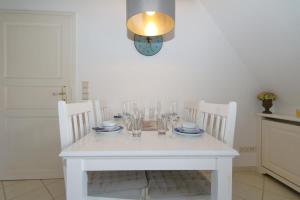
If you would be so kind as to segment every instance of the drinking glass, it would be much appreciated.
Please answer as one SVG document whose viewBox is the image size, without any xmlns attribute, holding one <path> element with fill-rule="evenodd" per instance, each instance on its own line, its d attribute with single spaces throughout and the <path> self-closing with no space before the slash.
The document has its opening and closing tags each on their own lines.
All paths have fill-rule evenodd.
<svg viewBox="0 0 300 200">
<path fill-rule="evenodd" d="M 157 115 L 160 115 L 162 111 L 162 103 L 159 101 L 157 101 L 156 106 L 156 111 Z"/>
<path fill-rule="evenodd" d="M 151 106 L 153 107 L 149 107 L 148 112 L 148 118 L 151 122 L 151 120 L 155 120 L 155 110 L 156 110 L 155 106 Z"/>
<path fill-rule="evenodd" d="M 143 110 L 135 110 L 132 116 L 131 117 L 131 122 L 132 136 L 135 137 L 140 137 L 142 132 L 144 118 L 144 114 Z"/>
<path fill-rule="evenodd" d="M 108 106 L 103 106 L 101 109 L 103 119 L 102 120 L 104 121 L 108 121 L 113 119 L 113 114 L 112 109 Z"/>
<path fill-rule="evenodd" d="M 126 128 L 128 131 L 130 127 L 131 117 L 133 113 L 134 108 L 136 104 L 134 101 L 127 101 L 123 103 L 122 114 L 123 122 L 126 127 Z"/>
<path fill-rule="evenodd" d="M 166 134 L 166 133 L 168 130 L 168 118 L 167 114 L 158 114 L 157 117 L 157 126 L 158 134 Z"/>
<path fill-rule="evenodd" d="M 170 103 L 169 117 L 169 121 L 171 126 L 171 130 L 173 131 L 177 124 L 179 116 L 178 115 L 178 106 L 176 101 Z"/>
<path fill-rule="evenodd" d="M 177 114 L 178 110 L 177 112 L 178 108 L 178 106 L 176 101 L 172 101 L 174 102 L 170 102 L 169 110 L 171 114 Z"/>
<path fill-rule="evenodd" d="M 190 105 L 185 105 L 184 109 L 183 118 L 184 120 L 188 122 L 193 122 L 194 124 L 197 120 L 198 114 L 198 109 L 196 104 L 188 104 Z"/>
<path fill-rule="evenodd" d="M 155 121 L 157 116 L 157 114 L 161 113 L 162 106 L 161 105 L 160 101 L 155 102 L 157 103 L 148 103 L 147 107 L 145 107 L 145 116 L 146 120 L 151 121 Z"/>
</svg>

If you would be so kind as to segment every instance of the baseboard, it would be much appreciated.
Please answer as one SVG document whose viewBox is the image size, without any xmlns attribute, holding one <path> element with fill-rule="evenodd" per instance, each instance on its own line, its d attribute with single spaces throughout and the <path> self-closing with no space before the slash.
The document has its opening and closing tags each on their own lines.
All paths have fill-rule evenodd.
<svg viewBox="0 0 300 200">
<path fill-rule="evenodd" d="M 258 170 L 256 166 L 247 166 L 243 167 L 233 167 L 233 172 L 237 172 L 248 171 L 258 172 Z"/>
</svg>

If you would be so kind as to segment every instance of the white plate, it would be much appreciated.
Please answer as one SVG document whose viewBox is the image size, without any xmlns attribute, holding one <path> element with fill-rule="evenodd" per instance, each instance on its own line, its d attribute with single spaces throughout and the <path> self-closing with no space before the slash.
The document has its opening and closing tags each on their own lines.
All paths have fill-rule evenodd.
<svg viewBox="0 0 300 200">
<path fill-rule="evenodd" d="M 118 125 L 117 124 L 117 123 L 113 121 L 103 121 L 102 124 L 103 127 L 108 128 L 112 127 L 113 128 Z"/>
<path fill-rule="evenodd" d="M 199 130 L 199 128 L 191 128 L 181 127 L 183 131 L 184 130 L 186 132 L 192 132 L 190 133 L 197 131 L 195 130 Z"/>
<path fill-rule="evenodd" d="M 200 136 L 204 133 L 203 132 L 195 134 L 191 134 L 187 133 L 178 132 L 174 130 L 173 132 L 179 135 L 188 136 L 195 137 Z"/>
<path fill-rule="evenodd" d="M 96 130 L 94 127 L 95 132 L 98 133 L 120 133 L 124 128 L 122 126 L 118 126 L 114 129 L 108 129 L 104 128 L 107 130 L 101 131 L 101 129 L 100 127 L 97 131 L 97 127 Z"/>
<path fill-rule="evenodd" d="M 111 131 L 115 131 L 115 130 L 120 128 L 120 126 L 117 125 L 110 127 L 105 126 L 107 127 L 103 126 L 104 129 L 110 132 Z"/>
<path fill-rule="evenodd" d="M 187 131 L 180 127 L 177 128 L 176 129 L 175 127 L 174 132 L 180 135 L 196 136 L 202 135 L 204 132 L 204 130 L 197 128 L 197 129 L 193 129 L 193 132 L 191 128 L 190 130 L 192 131 Z M 196 132 L 194 131 L 196 130 Z"/>
<path fill-rule="evenodd" d="M 121 130 L 111 131 L 107 132 L 107 131 L 104 132 L 100 131 L 96 131 L 96 133 L 119 133 L 124 129 L 119 129 Z"/>
</svg>

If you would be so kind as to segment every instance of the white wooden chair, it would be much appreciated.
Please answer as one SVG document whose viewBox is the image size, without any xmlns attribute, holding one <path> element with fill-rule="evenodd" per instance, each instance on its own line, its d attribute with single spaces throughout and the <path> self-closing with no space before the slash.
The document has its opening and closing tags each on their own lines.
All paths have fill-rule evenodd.
<svg viewBox="0 0 300 200">
<path fill-rule="evenodd" d="M 118 172 L 88 172 L 88 191 L 89 199 L 109 200 L 132 199 L 144 199 L 145 195 L 145 189 L 147 186 L 147 180 L 144 171 L 120 171 Z M 94 126 L 95 128 L 95 113 L 92 101 L 89 101 L 77 103 L 70 103 L 68 104 L 63 101 L 59 101 L 58 105 L 60 132 L 61 148 L 64 149 L 89 133 Z M 66 163 L 64 161 L 64 173 Z M 99 106 L 96 102 L 95 106 Z M 100 115 L 97 112 L 96 115 Z"/>
<path fill-rule="evenodd" d="M 201 101 L 199 104 L 199 115 L 200 120 L 198 121 L 199 123 L 200 128 L 204 129 L 206 132 L 214 137 L 232 147 L 233 147 L 234 140 L 235 126 L 236 118 L 237 106 L 236 102 L 231 102 L 228 104 L 220 104 L 206 103 L 205 101 Z"/>
<path fill-rule="evenodd" d="M 149 180 L 148 192 L 150 199 L 162 200 L 177 199 L 191 200 L 200 199 L 207 200 L 205 199 L 210 199 L 210 185 L 209 174 L 201 172 L 195 171 L 151 171 L 146 173 Z M 231 102 L 228 104 L 214 104 L 201 101 L 199 104 L 197 121 L 200 127 L 204 129 L 209 134 L 232 147 L 233 147 L 237 106 L 236 102 Z"/>
</svg>

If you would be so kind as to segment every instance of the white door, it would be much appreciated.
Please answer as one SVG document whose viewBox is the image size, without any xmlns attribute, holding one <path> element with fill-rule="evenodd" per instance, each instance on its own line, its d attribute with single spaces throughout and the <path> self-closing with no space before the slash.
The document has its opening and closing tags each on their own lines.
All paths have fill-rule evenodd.
<svg viewBox="0 0 300 200">
<path fill-rule="evenodd" d="M 0 180 L 9 179 L 36 179 L 62 177 L 62 172 L 61 161 L 58 156 L 60 149 L 57 109 L 57 101 L 63 98 L 59 94 L 63 86 L 66 86 L 65 90 L 69 99 L 71 99 L 70 91 L 73 85 L 75 66 L 75 15 L 68 13 L 5 11 L 0 11 Z"/>
</svg>

